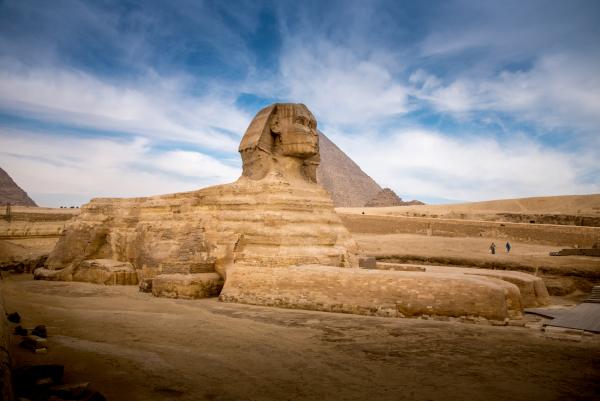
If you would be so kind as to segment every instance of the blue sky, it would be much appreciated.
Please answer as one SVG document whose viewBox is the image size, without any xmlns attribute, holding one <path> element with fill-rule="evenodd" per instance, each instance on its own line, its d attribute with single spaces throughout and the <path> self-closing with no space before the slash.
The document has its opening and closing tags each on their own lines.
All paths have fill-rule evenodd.
<svg viewBox="0 0 600 401">
<path fill-rule="evenodd" d="M 316 116 L 321 129 L 381 185 L 393 188 L 402 198 L 432 202 L 478 200 L 545 195 L 599 193 L 600 105 L 600 3 L 594 1 L 206 1 L 0 1 L 0 164 L 41 206 L 79 205 L 96 196 L 139 196 L 190 190 L 235 180 L 241 172 L 237 144 L 254 114 L 263 106 L 276 101 L 304 102 Z"/>
</svg>

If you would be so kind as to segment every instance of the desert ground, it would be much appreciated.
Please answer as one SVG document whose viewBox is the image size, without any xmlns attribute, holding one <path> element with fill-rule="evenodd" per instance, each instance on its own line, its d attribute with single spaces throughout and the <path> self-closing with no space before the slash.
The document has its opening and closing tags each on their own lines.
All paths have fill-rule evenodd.
<svg viewBox="0 0 600 401">
<path fill-rule="evenodd" d="M 409 234 L 376 234 L 354 233 L 354 238 L 365 253 L 374 256 L 383 261 L 429 265 L 443 265 L 523 271 L 543 277 L 550 293 L 556 295 L 567 295 L 573 299 L 581 300 L 588 296 L 591 286 L 600 284 L 600 258 L 580 256 L 552 256 L 548 254 L 561 248 L 557 246 L 511 241 L 511 249 L 508 254 L 505 250 L 506 239 L 500 238 L 444 237 Z M 496 254 L 490 254 L 489 247 L 493 241 L 497 246 Z"/>
<path fill-rule="evenodd" d="M 49 331 L 48 354 L 40 355 L 17 347 L 21 337 L 11 335 L 11 354 L 15 367 L 33 364 L 57 363 L 65 366 L 65 382 L 89 381 L 110 400 L 455 400 L 600 399 L 600 335 L 580 332 L 558 338 L 542 328 L 547 319 L 527 313 L 521 326 L 499 326 L 462 319 L 397 319 L 260 307 L 219 302 L 216 298 L 196 300 L 165 299 L 139 292 L 137 286 L 109 286 L 72 282 L 33 281 L 31 274 L 3 274 L 1 286 L 6 312 L 19 311 L 26 328 L 45 323 Z M 352 234 L 364 254 L 377 257 L 381 261 L 414 264 L 431 271 L 469 267 L 480 267 L 519 270 L 542 276 L 552 296 L 552 308 L 570 308 L 587 297 L 591 286 L 599 283 L 600 263 L 597 257 L 573 256 L 553 257 L 548 254 L 565 246 L 544 242 L 511 240 L 511 253 L 504 252 L 505 236 L 437 236 L 435 227 L 424 235 L 415 222 L 415 232 L 370 232 L 372 221 L 367 219 L 364 225 L 354 223 Z M 58 239 L 53 233 L 65 223 L 60 219 L 43 222 L 52 228 L 42 232 L 35 218 L 24 222 L 0 240 L 0 261 L 33 259 L 50 251 Z M 454 216 L 472 225 L 475 208 L 463 213 L 448 206 L 443 217 L 440 205 L 396 208 L 337 209 L 344 214 L 403 218 L 407 209 L 420 208 L 416 216 L 408 215 L 410 222 L 450 220 Z M 573 209 L 566 200 L 542 210 L 529 205 L 523 213 L 582 213 L 593 217 L 598 203 Z M 478 218 L 487 214 L 491 221 L 514 205 L 514 201 L 502 206 L 486 204 Z M 483 233 L 503 233 L 498 222 L 482 224 Z M 600 227 L 580 227 L 569 233 L 581 230 L 596 236 Z M 531 225 L 512 222 L 506 226 L 544 228 L 542 224 Z M 497 254 L 491 256 L 488 247 L 492 241 L 498 245 Z"/>
<path fill-rule="evenodd" d="M 222 303 L 215 299 L 179 300 L 152 297 L 131 286 L 104 286 L 85 283 L 32 281 L 30 275 L 6 275 L 2 283 L 7 311 L 19 311 L 25 327 L 46 323 L 49 333 L 49 354 L 37 355 L 18 348 L 16 336 L 12 336 L 12 354 L 15 365 L 57 363 L 65 365 L 65 382 L 89 381 L 110 400 L 397 400 L 401 399 L 422 400 L 465 399 L 473 400 L 594 399 L 600 396 L 600 342 L 597 336 L 585 336 L 578 342 L 546 338 L 540 327 L 543 319 L 528 314 L 526 327 L 494 326 L 459 322 L 416 319 L 395 319 L 281 309 Z"/>
<path fill-rule="evenodd" d="M 600 194 L 591 195 L 576 195 L 554 196 L 524 198 L 450 204 L 432 205 L 422 205 L 387 207 L 359 208 L 338 208 L 337 210 L 344 213 L 360 213 L 392 215 L 451 218 L 465 218 L 469 219 L 494 220 L 499 219 L 497 214 L 543 214 L 566 215 L 600 217 Z"/>
</svg>

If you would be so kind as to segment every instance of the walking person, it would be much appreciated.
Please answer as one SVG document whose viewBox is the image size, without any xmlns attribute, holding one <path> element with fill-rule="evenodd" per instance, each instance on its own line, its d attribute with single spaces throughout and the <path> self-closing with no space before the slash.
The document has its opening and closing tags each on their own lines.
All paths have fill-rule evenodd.
<svg viewBox="0 0 600 401">
<path fill-rule="evenodd" d="M 491 254 L 495 254 L 496 248 L 496 246 L 494 242 L 493 241 L 489 248 L 491 253 Z"/>
<path fill-rule="evenodd" d="M 506 253 L 510 253 L 511 248 L 511 244 L 507 241 L 505 246 L 506 250 Z"/>
</svg>

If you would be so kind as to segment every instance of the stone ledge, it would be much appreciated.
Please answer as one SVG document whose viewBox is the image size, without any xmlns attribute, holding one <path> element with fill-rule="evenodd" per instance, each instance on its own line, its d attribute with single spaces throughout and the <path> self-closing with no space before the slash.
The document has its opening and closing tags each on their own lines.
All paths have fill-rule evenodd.
<svg viewBox="0 0 600 401">
<path fill-rule="evenodd" d="M 199 273 L 195 274 L 163 274 L 155 276 L 152 283 L 152 295 L 159 297 L 191 299 L 214 297 L 218 296 L 223 286 L 223 279 L 216 273 Z"/>
<path fill-rule="evenodd" d="M 135 285 L 139 282 L 134 268 L 130 262 L 122 262 L 109 259 L 92 259 L 82 261 L 73 274 L 73 281 L 83 282 L 87 282 L 110 285 Z"/>
<path fill-rule="evenodd" d="M 514 284 L 520 289 L 522 305 L 524 307 L 534 307 L 548 305 L 550 302 L 550 298 L 544 282 L 541 278 L 526 273 L 511 271 L 488 270 L 480 269 L 469 269 L 464 274 L 471 275 L 476 275 L 486 277 L 491 277 L 503 280 Z"/>
<path fill-rule="evenodd" d="M 316 265 L 306 265 L 283 268 L 271 268 L 248 266 L 238 266 L 228 271 L 227 280 L 220 296 L 221 301 L 290 308 L 393 317 L 408 317 L 425 315 L 458 317 L 467 316 L 480 317 L 495 321 L 521 317 L 521 297 L 518 287 L 511 283 L 488 277 L 468 276 L 461 274 L 383 271 L 359 269 L 347 269 Z"/>
</svg>

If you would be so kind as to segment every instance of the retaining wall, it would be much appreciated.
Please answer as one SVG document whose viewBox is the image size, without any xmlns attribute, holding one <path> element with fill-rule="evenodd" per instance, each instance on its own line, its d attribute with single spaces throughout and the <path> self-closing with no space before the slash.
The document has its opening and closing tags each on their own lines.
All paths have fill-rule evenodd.
<svg viewBox="0 0 600 401">
<path fill-rule="evenodd" d="M 586 248 L 590 248 L 600 241 L 600 227 L 584 227 L 542 224 L 531 224 L 500 222 L 472 221 L 431 218 L 423 218 L 392 216 L 360 215 L 354 214 L 340 214 L 343 223 L 353 233 L 389 234 L 402 233 L 450 237 L 474 237 L 497 238 L 521 242 Z"/>
</svg>

